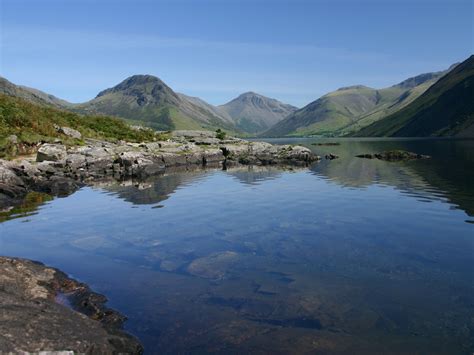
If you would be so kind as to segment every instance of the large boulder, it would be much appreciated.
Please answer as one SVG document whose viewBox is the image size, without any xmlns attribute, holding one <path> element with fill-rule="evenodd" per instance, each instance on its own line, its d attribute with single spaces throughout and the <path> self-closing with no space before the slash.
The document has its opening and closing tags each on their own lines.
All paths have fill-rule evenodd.
<svg viewBox="0 0 474 355">
<path fill-rule="evenodd" d="M 74 129 L 67 127 L 59 127 L 58 130 L 58 132 L 75 139 L 80 139 L 82 138 L 82 134 L 78 131 Z"/>
<path fill-rule="evenodd" d="M 19 198 L 26 193 L 26 188 L 24 183 L 22 179 L 17 176 L 14 172 L 8 165 L 8 163 L 0 160 L 0 208 L 3 204 L 7 204 L 7 200 Z"/>
<path fill-rule="evenodd" d="M 62 160 L 66 157 L 67 153 L 66 148 L 64 145 L 60 144 L 44 144 L 38 149 L 36 161 L 38 162 L 47 161 L 58 161 Z"/>
</svg>

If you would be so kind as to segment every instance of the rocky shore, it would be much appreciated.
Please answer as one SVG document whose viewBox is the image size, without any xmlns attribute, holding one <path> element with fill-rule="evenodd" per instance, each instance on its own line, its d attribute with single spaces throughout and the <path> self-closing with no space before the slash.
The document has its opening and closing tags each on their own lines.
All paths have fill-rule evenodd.
<svg viewBox="0 0 474 355">
<path fill-rule="evenodd" d="M 123 331 L 122 327 L 125 317 L 119 313 L 105 306 L 106 298 L 91 291 L 88 286 L 69 278 L 59 270 L 45 266 L 40 263 L 18 258 L 0 257 L 0 353 L 36 353 L 51 352 L 65 354 L 79 353 L 84 354 L 142 354 L 143 349 L 138 340 Z"/>
<path fill-rule="evenodd" d="M 198 167 L 218 167 L 224 169 L 241 165 L 261 165 L 306 166 L 320 158 L 304 147 L 287 145 L 279 146 L 261 142 L 250 142 L 236 138 L 219 136 L 215 132 L 193 131 L 174 131 L 164 140 L 143 143 L 111 142 L 86 139 L 85 144 L 67 147 L 60 141 L 39 145 L 33 154 L 12 160 L 0 160 L 0 210 L 6 211 L 21 203 L 28 193 L 40 192 L 52 195 L 67 195 L 84 185 L 96 185 L 104 181 L 144 181 L 148 178 L 175 169 L 190 169 Z M 44 351 L 108 354 L 126 353 L 139 354 L 144 351 L 138 341 L 121 330 L 125 317 L 105 306 L 106 298 L 93 292 L 85 285 L 69 278 L 62 272 L 39 263 L 10 257 L 0 257 L 0 352 L 28 353 Z"/>
<path fill-rule="evenodd" d="M 220 166 L 225 167 L 239 165 L 291 165 L 304 166 L 321 159 L 305 147 L 286 145 L 274 145 L 262 142 L 251 142 L 232 137 L 218 138 L 216 132 L 202 131 L 173 131 L 167 140 L 142 143 L 110 142 L 87 139 L 84 145 L 67 147 L 60 142 L 44 144 L 39 147 L 35 156 L 11 161 L 0 160 L 0 207 L 5 208 L 19 202 L 30 191 L 37 191 L 57 195 L 67 194 L 88 183 L 110 177 L 120 180 L 131 178 L 142 179 L 165 172 L 167 168 L 187 166 Z"/>
</svg>

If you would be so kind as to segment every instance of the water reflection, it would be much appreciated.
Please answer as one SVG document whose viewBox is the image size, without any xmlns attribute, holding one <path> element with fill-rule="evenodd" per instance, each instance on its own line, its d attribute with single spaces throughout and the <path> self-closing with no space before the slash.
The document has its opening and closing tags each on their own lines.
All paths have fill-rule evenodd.
<svg viewBox="0 0 474 355">
<path fill-rule="evenodd" d="M 420 199 L 446 199 L 464 211 L 470 216 L 474 216 L 474 140 L 432 140 L 423 139 L 417 140 L 399 139 L 377 140 L 354 140 L 330 139 L 341 144 L 336 146 L 317 146 L 311 145 L 315 140 L 297 140 L 322 156 L 331 153 L 339 155 L 340 159 L 322 162 L 313 166 L 312 171 L 318 176 L 332 181 L 347 187 L 354 187 L 363 188 L 375 183 L 392 186 Z M 402 162 L 388 162 L 354 158 L 355 155 L 366 153 L 372 154 L 391 149 L 398 149 L 411 151 L 432 156 L 432 159 L 426 160 Z"/>
<path fill-rule="evenodd" d="M 0 245 L 2 253 L 37 259 L 65 270 L 108 296 L 112 305 L 129 316 L 128 329 L 140 337 L 149 353 L 371 353 L 376 354 L 425 353 L 430 354 L 471 353 L 473 349 L 474 286 L 472 225 L 463 221 L 468 218 L 463 211 L 450 207 L 458 206 L 468 213 L 472 207 L 472 188 L 465 178 L 472 175 L 472 158 L 466 151 L 473 148 L 470 142 L 397 142 L 350 142 L 335 146 L 310 146 L 321 155 L 332 151 L 342 158 L 316 164 L 309 170 L 290 171 L 259 167 L 225 171 L 203 170 L 170 173 L 148 181 L 105 184 L 80 190 L 68 198 L 54 200 L 23 224 L 21 218 L 0 224 Z M 433 160 L 402 163 L 391 163 L 353 158 L 355 154 L 376 152 L 394 147 L 432 155 Z"/>
</svg>

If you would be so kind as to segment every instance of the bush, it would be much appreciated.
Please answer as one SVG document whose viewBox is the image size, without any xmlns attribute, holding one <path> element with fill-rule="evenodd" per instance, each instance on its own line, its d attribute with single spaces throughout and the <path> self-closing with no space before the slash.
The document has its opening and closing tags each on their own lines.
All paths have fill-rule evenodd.
<svg viewBox="0 0 474 355">
<path fill-rule="evenodd" d="M 226 137 L 226 132 L 221 130 L 222 129 L 217 129 L 216 132 L 216 138 L 220 139 L 221 140 L 225 139 Z"/>
</svg>

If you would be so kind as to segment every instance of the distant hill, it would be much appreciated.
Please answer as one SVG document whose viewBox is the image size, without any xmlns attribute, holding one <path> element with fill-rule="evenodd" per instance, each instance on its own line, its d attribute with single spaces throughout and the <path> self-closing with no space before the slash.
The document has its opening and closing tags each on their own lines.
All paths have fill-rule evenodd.
<svg viewBox="0 0 474 355">
<path fill-rule="evenodd" d="M 220 115 L 216 114 L 201 104 L 197 104 L 183 95 L 179 95 L 157 77 L 149 75 L 135 75 L 126 79 L 114 87 L 100 92 L 95 99 L 75 106 L 75 110 L 82 113 L 100 113 L 120 117 L 136 123 L 144 124 L 153 128 L 160 130 L 185 129 L 212 129 L 220 128 L 230 130 L 235 130 L 233 122 Z"/>
<path fill-rule="evenodd" d="M 259 133 L 268 129 L 282 120 L 298 108 L 281 102 L 252 92 L 247 92 L 227 103 L 218 107 L 233 119 L 238 129 L 251 134 Z"/>
<path fill-rule="evenodd" d="M 212 113 L 213 114 L 217 117 L 219 117 L 223 120 L 233 124 L 233 119 L 223 110 L 216 106 L 212 105 L 201 99 L 197 97 L 194 97 L 186 95 L 181 93 L 177 93 L 179 97 L 183 100 L 188 101 L 197 106 L 202 108 L 204 110 Z"/>
<path fill-rule="evenodd" d="M 375 89 L 360 85 L 341 88 L 324 96 L 295 112 L 261 135 L 267 136 L 279 136 L 318 135 L 335 136 L 348 134 L 359 130 L 386 116 L 403 108 L 418 97 L 446 73 L 440 72 L 423 74 L 406 80 L 396 85 L 382 89 Z"/>
<path fill-rule="evenodd" d="M 60 108 L 72 107 L 72 104 L 64 100 L 58 98 L 52 95 L 42 92 L 42 91 L 24 86 L 15 85 L 6 79 L 0 76 L 0 93 L 10 96 L 21 98 L 36 104 L 45 105 Z"/>
<path fill-rule="evenodd" d="M 410 136 L 414 137 L 437 136 L 451 136 L 474 137 L 474 55 L 473 55 L 450 71 L 415 100 L 402 109 L 368 126 L 353 134 L 357 136 Z"/>
</svg>

